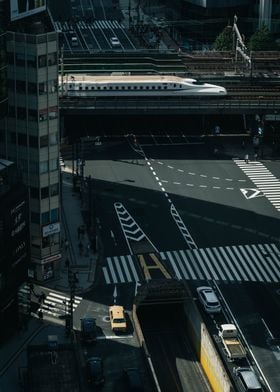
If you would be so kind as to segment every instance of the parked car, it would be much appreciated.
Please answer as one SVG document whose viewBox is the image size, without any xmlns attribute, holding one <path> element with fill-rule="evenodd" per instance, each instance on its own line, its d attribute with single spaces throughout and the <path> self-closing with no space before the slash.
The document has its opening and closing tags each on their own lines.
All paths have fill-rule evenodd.
<svg viewBox="0 0 280 392">
<path fill-rule="evenodd" d="M 103 385 L 105 381 L 104 372 L 104 366 L 102 358 L 98 357 L 92 357 L 88 359 L 86 364 L 87 376 L 88 383 L 94 386 L 99 386 Z"/>
<path fill-rule="evenodd" d="M 139 370 L 138 368 L 128 368 L 126 369 L 125 369 L 123 374 L 125 389 L 125 391 L 130 392 L 140 392 L 144 391 L 142 382 Z"/>
<path fill-rule="evenodd" d="M 221 305 L 215 293 L 211 287 L 206 286 L 202 286 L 197 288 L 198 298 L 207 313 L 216 313 L 221 312 Z"/>
<path fill-rule="evenodd" d="M 93 318 L 89 316 L 85 316 L 85 317 L 81 319 L 81 337 L 84 342 L 89 343 L 90 343 L 96 340 L 97 332 L 96 324 L 94 318 Z"/>
<path fill-rule="evenodd" d="M 117 332 L 126 332 L 127 327 L 124 310 L 123 306 L 114 305 L 109 307 L 109 314 L 110 318 L 111 326 L 112 331 Z"/>
<path fill-rule="evenodd" d="M 110 42 L 113 47 L 117 47 L 121 45 L 119 40 L 118 38 L 114 36 L 115 37 L 111 37 L 110 40 Z"/>
<path fill-rule="evenodd" d="M 248 367 L 236 367 L 238 368 L 234 368 L 234 373 L 238 378 L 241 385 L 242 389 L 243 390 L 247 392 L 251 391 L 254 392 L 259 392 L 263 391 L 263 390 L 257 376 L 256 375 L 252 369 Z"/>
</svg>

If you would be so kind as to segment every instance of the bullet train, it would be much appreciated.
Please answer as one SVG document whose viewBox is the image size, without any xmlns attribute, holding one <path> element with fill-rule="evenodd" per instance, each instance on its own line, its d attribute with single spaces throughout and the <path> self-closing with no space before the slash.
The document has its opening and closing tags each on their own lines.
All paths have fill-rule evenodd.
<svg viewBox="0 0 280 392">
<path fill-rule="evenodd" d="M 65 76 L 63 82 L 60 81 L 59 86 L 60 94 L 65 96 L 86 98 L 91 97 L 108 97 L 112 96 L 139 97 L 159 96 L 166 97 L 171 96 L 194 97 L 222 97 L 228 95 L 225 88 L 217 85 L 206 83 L 198 83 L 195 79 L 164 75 L 116 75 L 102 76 L 80 75 L 76 74 Z"/>
</svg>

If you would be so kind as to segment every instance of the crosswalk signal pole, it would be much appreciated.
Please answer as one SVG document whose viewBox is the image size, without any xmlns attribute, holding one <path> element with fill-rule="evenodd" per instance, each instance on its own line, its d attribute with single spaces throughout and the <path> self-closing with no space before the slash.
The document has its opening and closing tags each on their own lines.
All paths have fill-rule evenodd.
<svg viewBox="0 0 280 392">
<path fill-rule="evenodd" d="M 65 320 L 69 320 L 67 321 L 66 322 L 66 331 L 71 335 L 71 339 L 73 338 L 72 334 L 73 328 L 73 309 L 75 296 L 76 284 L 78 280 L 76 274 L 76 273 L 69 269 L 68 274 L 68 280 L 70 288 L 70 293 L 69 312 L 69 317 Z"/>
</svg>

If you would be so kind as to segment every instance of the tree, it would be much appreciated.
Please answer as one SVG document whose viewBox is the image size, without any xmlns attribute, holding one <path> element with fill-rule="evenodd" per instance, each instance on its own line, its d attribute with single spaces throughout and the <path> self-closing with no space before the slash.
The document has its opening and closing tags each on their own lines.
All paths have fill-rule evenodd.
<svg viewBox="0 0 280 392">
<path fill-rule="evenodd" d="M 220 51 L 232 51 L 233 35 L 232 27 L 230 26 L 226 26 L 222 32 L 217 37 L 214 44 L 214 49 Z"/>
<path fill-rule="evenodd" d="M 262 25 L 262 27 L 253 34 L 250 38 L 248 45 L 249 49 L 255 51 L 262 51 L 277 50 L 279 49 L 276 43 L 273 39 L 273 37 L 268 28 L 266 25 Z"/>
</svg>

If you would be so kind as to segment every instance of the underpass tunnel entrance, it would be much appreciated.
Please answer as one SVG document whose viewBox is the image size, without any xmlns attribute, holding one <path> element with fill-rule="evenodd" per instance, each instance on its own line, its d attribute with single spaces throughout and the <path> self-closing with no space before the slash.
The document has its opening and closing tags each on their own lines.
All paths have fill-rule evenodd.
<svg viewBox="0 0 280 392">
<path fill-rule="evenodd" d="M 210 391 L 211 389 L 202 370 L 199 365 L 199 360 L 188 337 L 188 330 L 185 312 L 188 302 L 192 301 L 191 293 L 184 282 L 173 279 L 160 279 L 150 281 L 145 284 L 140 286 L 135 301 L 136 317 L 135 327 L 146 357 L 150 359 L 160 387 L 162 392 L 195 390 L 199 392 Z"/>
</svg>

